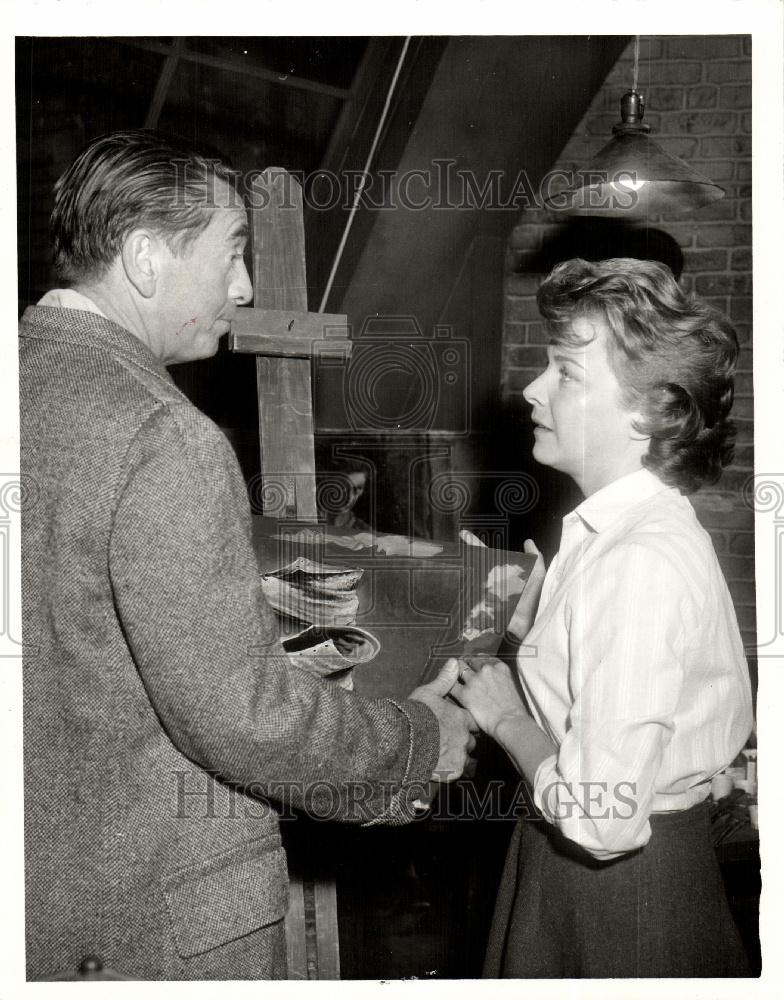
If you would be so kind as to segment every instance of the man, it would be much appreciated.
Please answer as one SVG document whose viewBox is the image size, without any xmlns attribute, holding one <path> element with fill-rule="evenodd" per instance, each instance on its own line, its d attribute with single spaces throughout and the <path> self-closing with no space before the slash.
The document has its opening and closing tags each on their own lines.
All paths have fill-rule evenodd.
<svg viewBox="0 0 784 1000">
<path fill-rule="evenodd" d="M 248 227 L 231 170 L 179 142 L 140 130 L 100 138 L 83 152 L 56 185 L 52 227 L 56 266 L 72 287 L 49 293 L 21 319 L 22 472 L 35 487 L 35 500 L 23 510 L 23 589 L 25 733 L 27 946 L 29 979 L 68 973 L 89 953 L 132 978 L 217 979 L 285 976 L 286 865 L 275 812 L 267 797 L 346 821 L 400 824 L 414 818 L 416 797 L 435 772 L 457 777 L 473 744 L 466 713 L 442 699 L 455 677 L 449 671 L 402 702 L 362 700 L 292 668 L 279 646 L 272 614 L 264 600 L 251 542 L 248 503 L 238 466 L 223 434 L 179 393 L 164 366 L 214 354 L 238 307 L 252 298 L 243 256 Z"/>
<path fill-rule="evenodd" d="M 716 479 L 732 456 L 733 428 L 729 420 L 738 347 L 735 332 L 717 311 L 681 291 L 666 267 L 646 261 L 619 259 L 591 263 L 577 259 L 558 265 L 540 288 L 537 300 L 551 337 L 546 370 L 525 389 L 535 427 L 534 459 L 571 476 L 586 498 L 564 521 L 560 550 L 547 572 L 535 621 L 525 637 L 516 679 L 501 661 L 486 659 L 464 667 L 454 695 L 504 749 L 532 787 L 540 822 L 520 822 L 511 841 L 486 961 L 486 975 L 519 978 L 722 976 L 749 974 L 746 959 L 729 911 L 711 841 L 707 804 L 711 777 L 730 763 L 744 745 L 753 724 L 749 677 L 732 602 L 711 543 L 686 496 Z"/>
</svg>

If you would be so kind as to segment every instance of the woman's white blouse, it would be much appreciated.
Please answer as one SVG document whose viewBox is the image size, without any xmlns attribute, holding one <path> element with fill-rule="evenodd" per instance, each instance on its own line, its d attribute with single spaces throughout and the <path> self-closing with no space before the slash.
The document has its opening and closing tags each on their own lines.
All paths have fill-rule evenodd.
<svg viewBox="0 0 784 1000">
<path fill-rule="evenodd" d="M 690 502 L 645 469 L 622 477 L 586 500 L 564 519 L 560 549 L 545 578 L 538 614 L 517 659 L 521 680 L 535 719 L 560 749 L 540 765 L 535 778 L 534 799 L 545 818 L 599 859 L 608 859 L 646 844 L 650 836 L 650 813 L 686 809 L 707 797 L 711 777 L 738 754 L 753 727 L 749 676 L 733 605 L 710 539 L 697 520 Z"/>
</svg>

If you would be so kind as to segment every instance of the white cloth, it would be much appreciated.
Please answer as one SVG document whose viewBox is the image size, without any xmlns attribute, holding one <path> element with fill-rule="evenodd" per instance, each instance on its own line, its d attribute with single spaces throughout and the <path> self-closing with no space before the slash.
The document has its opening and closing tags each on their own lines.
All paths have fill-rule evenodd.
<svg viewBox="0 0 784 1000">
<path fill-rule="evenodd" d="M 38 303 L 39 306 L 66 308 L 95 313 L 106 318 L 104 314 L 90 298 L 72 289 L 55 289 L 47 292 Z"/>
<path fill-rule="evenodd" d="M 651 813 L 686 809 L 708 797 L 710 777 L 728 764 L 742 748 L 753 725 L 750 683 L 733 605 L 710 539 L 697 520 L 690 502 L 647 470 L 622 477 L 586 500 L 564 519 L 561 547 L 545 578 L 539 612 L 518 659 L 521 682 L 536 720 L 558 747 L 558 752 L 542 762 L 535 775 L 534 800 L 546 819 L 596 857 L 605 859 L 636 849 L 649 841 Z"/>
</svg>

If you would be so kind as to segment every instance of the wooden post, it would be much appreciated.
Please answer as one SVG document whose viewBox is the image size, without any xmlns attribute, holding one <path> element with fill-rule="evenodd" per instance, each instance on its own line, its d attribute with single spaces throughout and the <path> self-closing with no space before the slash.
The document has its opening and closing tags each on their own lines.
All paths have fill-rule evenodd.
<svg viewBox="0 0 784 1000">
<path fill-rule="evenodd" d="M 317 521 L 311 370 L 311 359 L 321 353 L 350 354 L 346 317 L 308 312 L 303 218 L 302 191 L 296 179 L 280 168 L 269 168 L 256 179 L 250 189 L 254 298 L 255 308 L 241 308 L 232 326 L 229 344 L 234 351 L 256 354 L 263 507 L 267 516 Z M 286 918 L 288 973 L 290 979 L 340 979 L 340 970 L 335 878 L 307 877 L 305 857 L 299 857 L 295 842 L 290 853 L 290 903 Z"/>
<path fill-rule="evenodd" d="M 254 298 L 255 309 L 241 309 L 231 331 L 230 348 L 256 354 L 262 482 L 265 514 L 274 517 L 290 517 L 313 522 L 317 520 L 311 371 L 311 358 L 324 351 L 338 352 L 347 357 L 350 349 L 344 316 L 308 312 L 302 198 L 302 190 L 297 180 L 281 168 L 270 168 L 254 179 L 250 189 Z"/>
</svg>

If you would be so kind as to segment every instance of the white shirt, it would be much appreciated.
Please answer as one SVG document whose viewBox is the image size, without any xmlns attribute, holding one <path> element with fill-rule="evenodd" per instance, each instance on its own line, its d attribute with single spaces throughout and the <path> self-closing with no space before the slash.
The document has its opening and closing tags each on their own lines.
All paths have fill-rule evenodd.
<svg viewBox="0 0 784 1000">
<path fill-rule="evenodd" d="M 41 306 L 67 308 L 90 312 L 106 317 L 105 315 L 90 298 L 72 289 L 55 289 L 46 292 L 37 304 Z"/>
<path fill-rule="evenodd" d="M 744 745 L 752 726 L 750 681 L 733 605 L 710 539 L 697 520 L 690 502 L 647 470 L 641 470 L 615 481 L 583 502 L 564 519 L 561 546 L 545 577 L 539 611 L 518 658 L 520 678 L 536 721 L 558 746 L 558 752 L 542 762 L 535 777 L 534 799 L 545 818 L 596 857 L 606 859 L 640 847 L 650 839 L 650 812 L 684 810 L 708 797 L 710 777 L 728 764 Z"/>
</svg>

